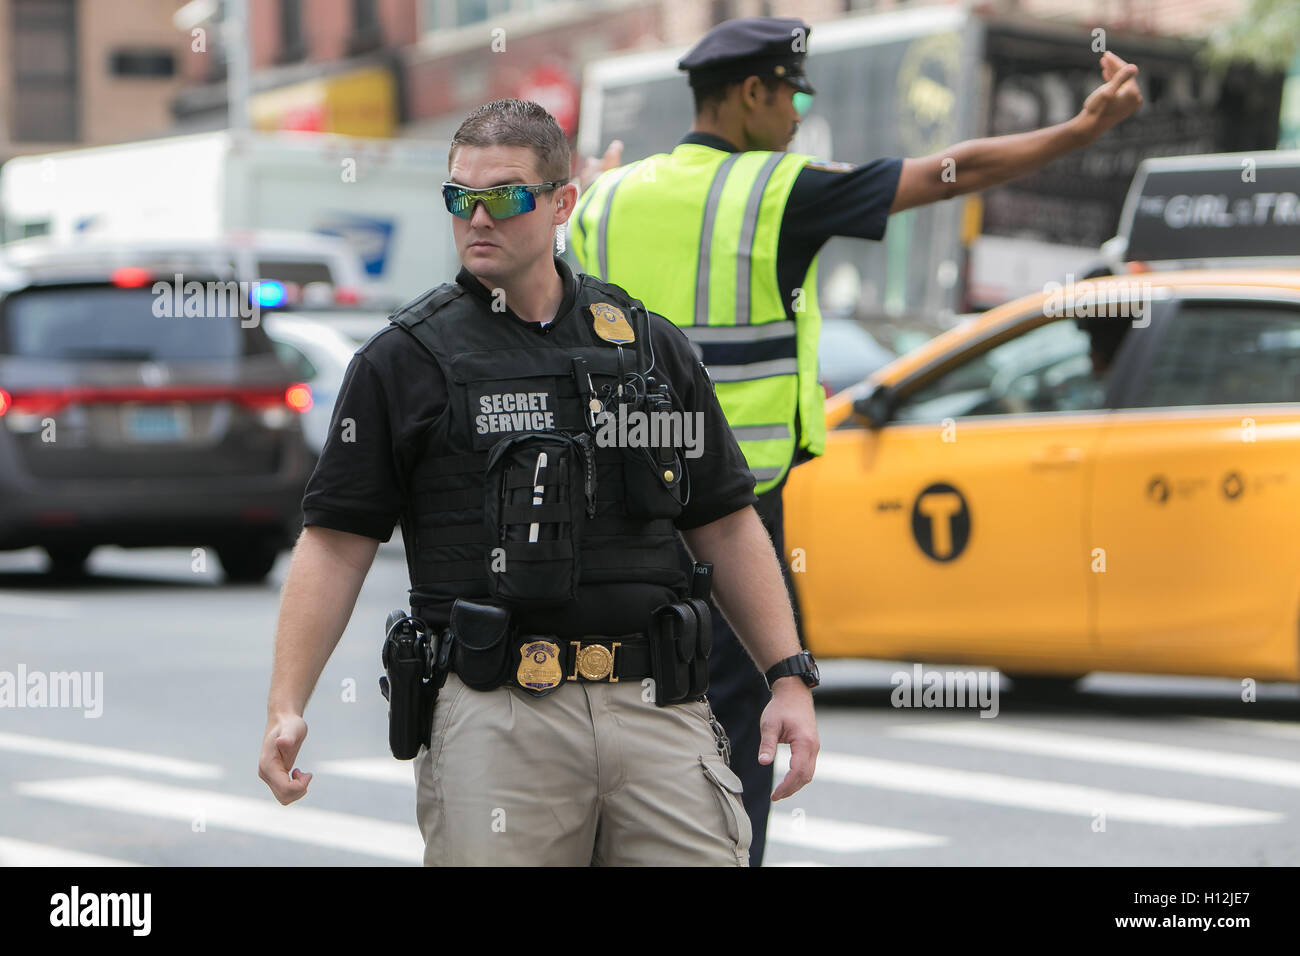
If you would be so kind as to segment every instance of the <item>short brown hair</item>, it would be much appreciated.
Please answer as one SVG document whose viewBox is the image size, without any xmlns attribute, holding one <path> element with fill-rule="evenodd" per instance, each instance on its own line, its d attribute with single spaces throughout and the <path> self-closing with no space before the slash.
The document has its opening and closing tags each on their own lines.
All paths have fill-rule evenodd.
<svg viewBox="0 0 1300 956">
<path fill-rule="evenodd" d="M 516 99 L 499 99 L 477 107 L 464 120 L 452 138 L 448 159 L 449 167 L 455 150 L 459 146 L 487 147 L 492 146 L 515 146 L 532 148 L 537 158 L 537 166 L 544 181 L 568 180 L 571 170 L 570 150 L 564 134 L 554 117 L 538 103 Z"/>
</svg>

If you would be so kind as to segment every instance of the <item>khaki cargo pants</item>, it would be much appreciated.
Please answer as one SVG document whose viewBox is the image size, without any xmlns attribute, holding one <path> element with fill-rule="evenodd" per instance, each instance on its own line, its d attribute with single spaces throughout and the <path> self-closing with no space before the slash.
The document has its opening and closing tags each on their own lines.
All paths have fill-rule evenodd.
<svg viewBox="0 0 1300 956">
<path fill-rule="evenodd" d="M 471 690 L 450 673 L 435 705 L 430 747 L 422 748 L 413 763 L 417 786 L 417 819 L 426 844 L 425 865 L 747 865 L 752 828 L 740 798 L 741 783 L 720 754 L 708 704 L 704 701 L 657 707 L 642 681 L 568 682 L 541 699 L 509 686 L 485 692 Z"/>
</svg>

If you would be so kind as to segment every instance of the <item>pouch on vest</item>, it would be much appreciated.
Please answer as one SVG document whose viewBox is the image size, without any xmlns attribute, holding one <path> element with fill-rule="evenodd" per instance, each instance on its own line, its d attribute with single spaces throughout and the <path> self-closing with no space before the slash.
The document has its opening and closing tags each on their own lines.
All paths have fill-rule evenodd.
<svg viewBox="0 0 1300 956">
<path fill-rule="evenodd" d="M 707 691 L 708 681 L 707 659 L 711 644 L 711 616 L 706 602 L 699 600 L 687 600 L 674 604 L 661 606 L 654 612 L 649 633 L 652 673 L 655 683 L 655 702 L 657 706 L 666 706 L 700 696 Z"/>
<path fill-rule="evenodd" d="M 565 603 L 575 598 L 580 569 L 580 542 L 584 518 L 595 513 L 595 462 L 591 436 L 547 432 L 521 434 L 502 439 L 490 450 L 486 465 L 485 519 L 491 545 L 486 557 L 490 596 L 509 605 L 541 606 Z"/>
<path fill-rule="evenodd" d="M 660 388 L 638 403 L 636 411 L 646 413 L 646 443 L 631 444 L 623 449 L 623 473 L 626 492 L 624 506 L 629 517 L 636 519 L 676 518 L 681 512 L 684 471 L 683 458 L 676 447 L 665 443 L 665 439 L 683 439 L 680 425 L 677 435 L 673 433 L 673 422 L 684 422 L 686 413 L 676 410 L 666 390 Z M 649 442 L 652 434 L 656 442 Z"/>
<path fill-rule="evenodd" d="M 457 599 L 452 605 L 447 635 L 452 648 L 453 670 L 470 689 L 485 691 L 501 686 L 507 675 L 511 642 L 506 639 L 510 633 L 510 615 L 508 609 Z"/>
</svg>

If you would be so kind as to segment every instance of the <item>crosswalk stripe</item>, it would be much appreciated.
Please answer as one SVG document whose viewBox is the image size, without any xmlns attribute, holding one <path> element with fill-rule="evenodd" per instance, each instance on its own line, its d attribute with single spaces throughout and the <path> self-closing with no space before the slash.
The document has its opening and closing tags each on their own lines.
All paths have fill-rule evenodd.
<svg viewBox="0 0 1300 956">
<path fill-rule="evenodd" d="M 992 726 L 986 721 L 895 727 L 889 735 L 910 739 L 996 749 L 1088 762 L 1105 763 L 1243 780 L 1300 789 L 1300 763 L 1274 758 L 1106 737 L 1097 737 L 1010 725 Z"/>
<path fill-rule="evenodd" d="M 947 842 L 945 837 L 905 830 L 871 826 L 825 818 L 804 817 L 800 818 L 778 813 L 770 817 L 767 839 L 772 842 L 835 852 L 846 852 L 893 849 L 941 845 Z M 326 761 L 319 765 L 320 772 L 394 785 L 413 786 L 414 779 L 410 764 L 387 758 L 361 758 Z"/>
<path fill-rule="evenodd" d="M 54 846 L 0 837 L 0 867 L 134 867 L 139 864 L 91 854 L 68 850 Z"/>
<path fill-rule="evenodd" d="M 860 824 L 825 818 L 806 816 L 799 817 L 779 812 L 769 816 L 767 838 L 770 842 L 840 853 L 941 846 L 948 842 L 946 837 L 913 831 Z"/>
<path fill-rule="evenodd" d="M 877 787 L 1089 817 L 1102 810 L 1112 819 L 1187 827 L 1275 823 L 1285 816 L 1266 811 L 984 773 L 881 760 L 823 751 L 819 755 L 815 780 Z M 385 758 L 324 761 L 320 770 L 367 780 L 405 786 L 414 786 L 410 765 Z M 773 815 L 769 838 L 802 846 L 816 846 L 799 841 L 789 821 L 778 825 L 779 815 Z M 781 745 L 778 756 L 781 774 L 788 768 L 788 747 Z M 821 831 L 805 829 L 801 833 L 816 841 Z M 910 737 L 912 728 L 897 728 L 889 732 Z M 869 840 L 867 835 L 841 834 L 848 840 Z M 842 821 L 825 820 L 829 826 Z M 919 842 L 910 845 L 938 845 Z M 900 835 L 911 831 L 891 831 Z M 876 827 L 883 834 L 892 832 Z"/>
<path fill-rule="evenodd" d="M 14 595 L 0 592 L 0 615 L 65 619 L 71 620 L 82 617 L 83 613 L 80 605 L 61 600 Z"/>
<path fill-rule="evenodd" d="M 319 764 L 319 771 L 324 774 L 335 774 L 379 783 L 409 786 L 414 786 L 415 780 L 411 761 L 401 761 L 389 758 L 365 758 L 324 761 Z"/>
<path fill-rule="evenodd" d="M 234 830 L 414 864 L 422 863 L 424 846 L 415 823 L 399 824 L 350 814 L 294 805 L 283 807 L 270 798 L 257 799 L 110 776 L 23 782 L 14 787 L 24 795 L 79 805 L 184 822 L 203 821 L 204 826 Z"/>
<path fill-rule="evenodd" d="M 829 865 L 821 862 L 807 861 L 765 862 L 763 864 L 764 868 L 781 867 L 824 867 Z"/>
<path fill-rule="evenodd" d="M 1285 817 L 1282 813 L 1159 797 L 989 773 L 960 770 L 821 751 L 818 756 L 813 784 L 831 782 L 914 793 L 1093 818 L 1102 812 L 1110 820 L 1188 827 L 1277 823 Z M 788 753 L 778 752 L 776 761 L 778 778 L 788 770 Z"/>
<path fill-rule="evenodd" d="M 47 738 L 0 732 L 0 750 L 99 764 L 190 779 L 214 779 L 223 776 L 223 770 L 219 766 L 140 752 Z"/>
<path fill-rule="evenodd" d="M 1192 721 L 1212 729 L 1238 731 L 1262 736 L 1287 738 L 1300 740 L 1300 724 L 1293 722 L 1253 719 L 1249 718 L 1207 718 L 1188 718 Z"/>
</svg>

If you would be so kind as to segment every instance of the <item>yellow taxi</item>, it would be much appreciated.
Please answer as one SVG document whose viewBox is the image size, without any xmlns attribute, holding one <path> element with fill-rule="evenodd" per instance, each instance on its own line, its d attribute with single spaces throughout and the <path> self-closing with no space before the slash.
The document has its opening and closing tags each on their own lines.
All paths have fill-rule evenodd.
<svg viewBox="0 0 1300 956">
<path fill-rule="evenodd" d="M 1057 285 L 994 309 L 928 342 L 827 402 L 828 432 L 825 457 L 793 469 L 785 495 L 787 552 L 799 598 L 807 647 L 816 655 L 977 664 L 1016 674 L 1070 678 L 1101 670 L 1295 681 L 1300 678 L 1300 269 L 1160 271 Z"/>
</svg>

